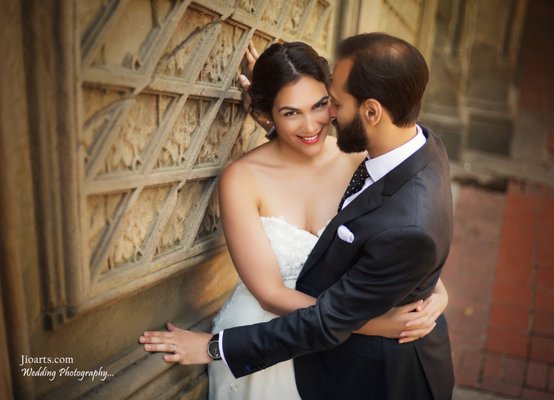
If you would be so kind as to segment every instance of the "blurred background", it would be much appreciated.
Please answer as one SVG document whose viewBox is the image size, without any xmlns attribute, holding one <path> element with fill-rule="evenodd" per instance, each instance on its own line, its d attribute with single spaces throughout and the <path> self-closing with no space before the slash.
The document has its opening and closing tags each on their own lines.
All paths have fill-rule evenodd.
<svg viewBox="0 0 554 400">
<path fill-rule="evenodd" d="M 145 329 L 161 329 L 167 320 L 186 328 L 207 329 L 237 279 L 222 238 L 215 187 L 218 174 L 226 164 L 265 139 L 262 131 L 244 114 L 237 77 L 244 66 L 242 57 L 250 39 L 262 50 L 275 41 L 306 41 L 332 62 L 334 45 L 342 38 L 359 32 L 382 31 L 402 37 L 418 47 L 429 62 L 431 77 L 420 119 L 444 139 L 450 156 L 456 221 L 453 247 L 442 277 L 451 297 L 448 311 L 457 385 L 454 399 L 554 399 L 554 0 L 169 0 L 1 0 L 0 5 L 0 207 L 0 366 L 0 399 L 95 399 L 160 398 L 205 399 L 208 391 L 205 367 L 169 367 L 159 357 L 146 355 L 136 340 Z M 71 377 L 24 376 L 20 357 L 66 357 L 57 365 L 39 362 L 31 366 L 54 371 L 62 367 L 84 371 L 103 369 L 113 375 L 104 381 Z"/>
</svg>

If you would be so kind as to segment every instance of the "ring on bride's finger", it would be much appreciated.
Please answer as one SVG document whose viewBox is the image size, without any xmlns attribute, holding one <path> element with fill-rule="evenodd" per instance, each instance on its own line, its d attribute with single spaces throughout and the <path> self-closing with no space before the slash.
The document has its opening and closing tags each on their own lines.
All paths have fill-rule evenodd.
<svg viewBox="0 0 554 400">
<path fill-rule="evenodd" d="M 176 351 L 176 344 L 173 344 L 173 352 L 175 355 Z"/>
</svg>

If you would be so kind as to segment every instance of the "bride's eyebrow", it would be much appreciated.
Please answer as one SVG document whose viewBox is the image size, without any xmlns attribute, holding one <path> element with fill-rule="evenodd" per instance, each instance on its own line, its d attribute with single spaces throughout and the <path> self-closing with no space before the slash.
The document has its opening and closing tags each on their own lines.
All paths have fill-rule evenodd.
<svg viewBox="0 0 554 400">
<path fill-rule="evenodd" d="M 330 96 L 327 96 L 329 95 L 323 97 L 317 102 L 316 102 L 312 108 L 315 108 L 321 105 L 327 101 L 329 100 Z"/>
<path fill-rule="evenodd" d="M 312 107 L 313 108 L 315 108 L 319 106 L 326 101 L 330 100 L 329 99 L 329 96 L 327 95 L 325 96 L 324 96 L 315 103 Z M 278 109 L 278 112 L 285 110 L 296 111 L 300 111 L 300 109 L 290 106 L 283 106 Z"/>
</svg>

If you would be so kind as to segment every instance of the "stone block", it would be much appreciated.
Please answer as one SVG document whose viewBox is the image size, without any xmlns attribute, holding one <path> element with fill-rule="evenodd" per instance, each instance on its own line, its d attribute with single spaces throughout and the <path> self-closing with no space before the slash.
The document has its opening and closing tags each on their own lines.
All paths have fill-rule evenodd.
<svg viewBox="0 0 554 400">
<path fill-rule="evenodd" d="M 513 133 L 513 129 L 512 122 L 506 119 L 500 117 L 496 118 L 474 114 L 471 115 L 468 130 L 467 146 L 471 149 L 477 150 L 504 156 L 510 156 Z"/>
</svg>

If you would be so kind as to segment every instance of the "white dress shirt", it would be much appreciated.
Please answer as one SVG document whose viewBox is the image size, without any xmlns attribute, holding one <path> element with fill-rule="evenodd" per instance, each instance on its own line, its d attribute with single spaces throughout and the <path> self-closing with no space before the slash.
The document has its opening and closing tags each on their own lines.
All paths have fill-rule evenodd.
<svg viewBox="0 0 554 400">
<path fill-rule="evenodd" d="M 342 208 L 343 209 L 372 184 L 383 177 L 407 159 L 425 144 L 426 139 L 420 127 L 416 124 L 416 136 L 404 144 L 384 154 L 374 158 L 366 157 L 365 165 L 369 175 L 364 184 L 361 190 L 353 194 L 344 201 Z"/>
<path fill-rule="evenodd" d="M 416 136 L 404 144 L 382 155 L 372 159 L 368 156 L 365 163 L 369 176 L 366 180 L 361 190 L 347 198 L 344 202 L 342 208 L 346 207 L 350 203 L 373 183 L 379 180 L 413 154 L 425 144 L 426 139 L 420 127 L 416 124 Z M 228 365 L 223 352 L 223 340 L 224 330 L 219 332 L 219 348 L 221 356 L 226 365 Z"/>
</svg>

